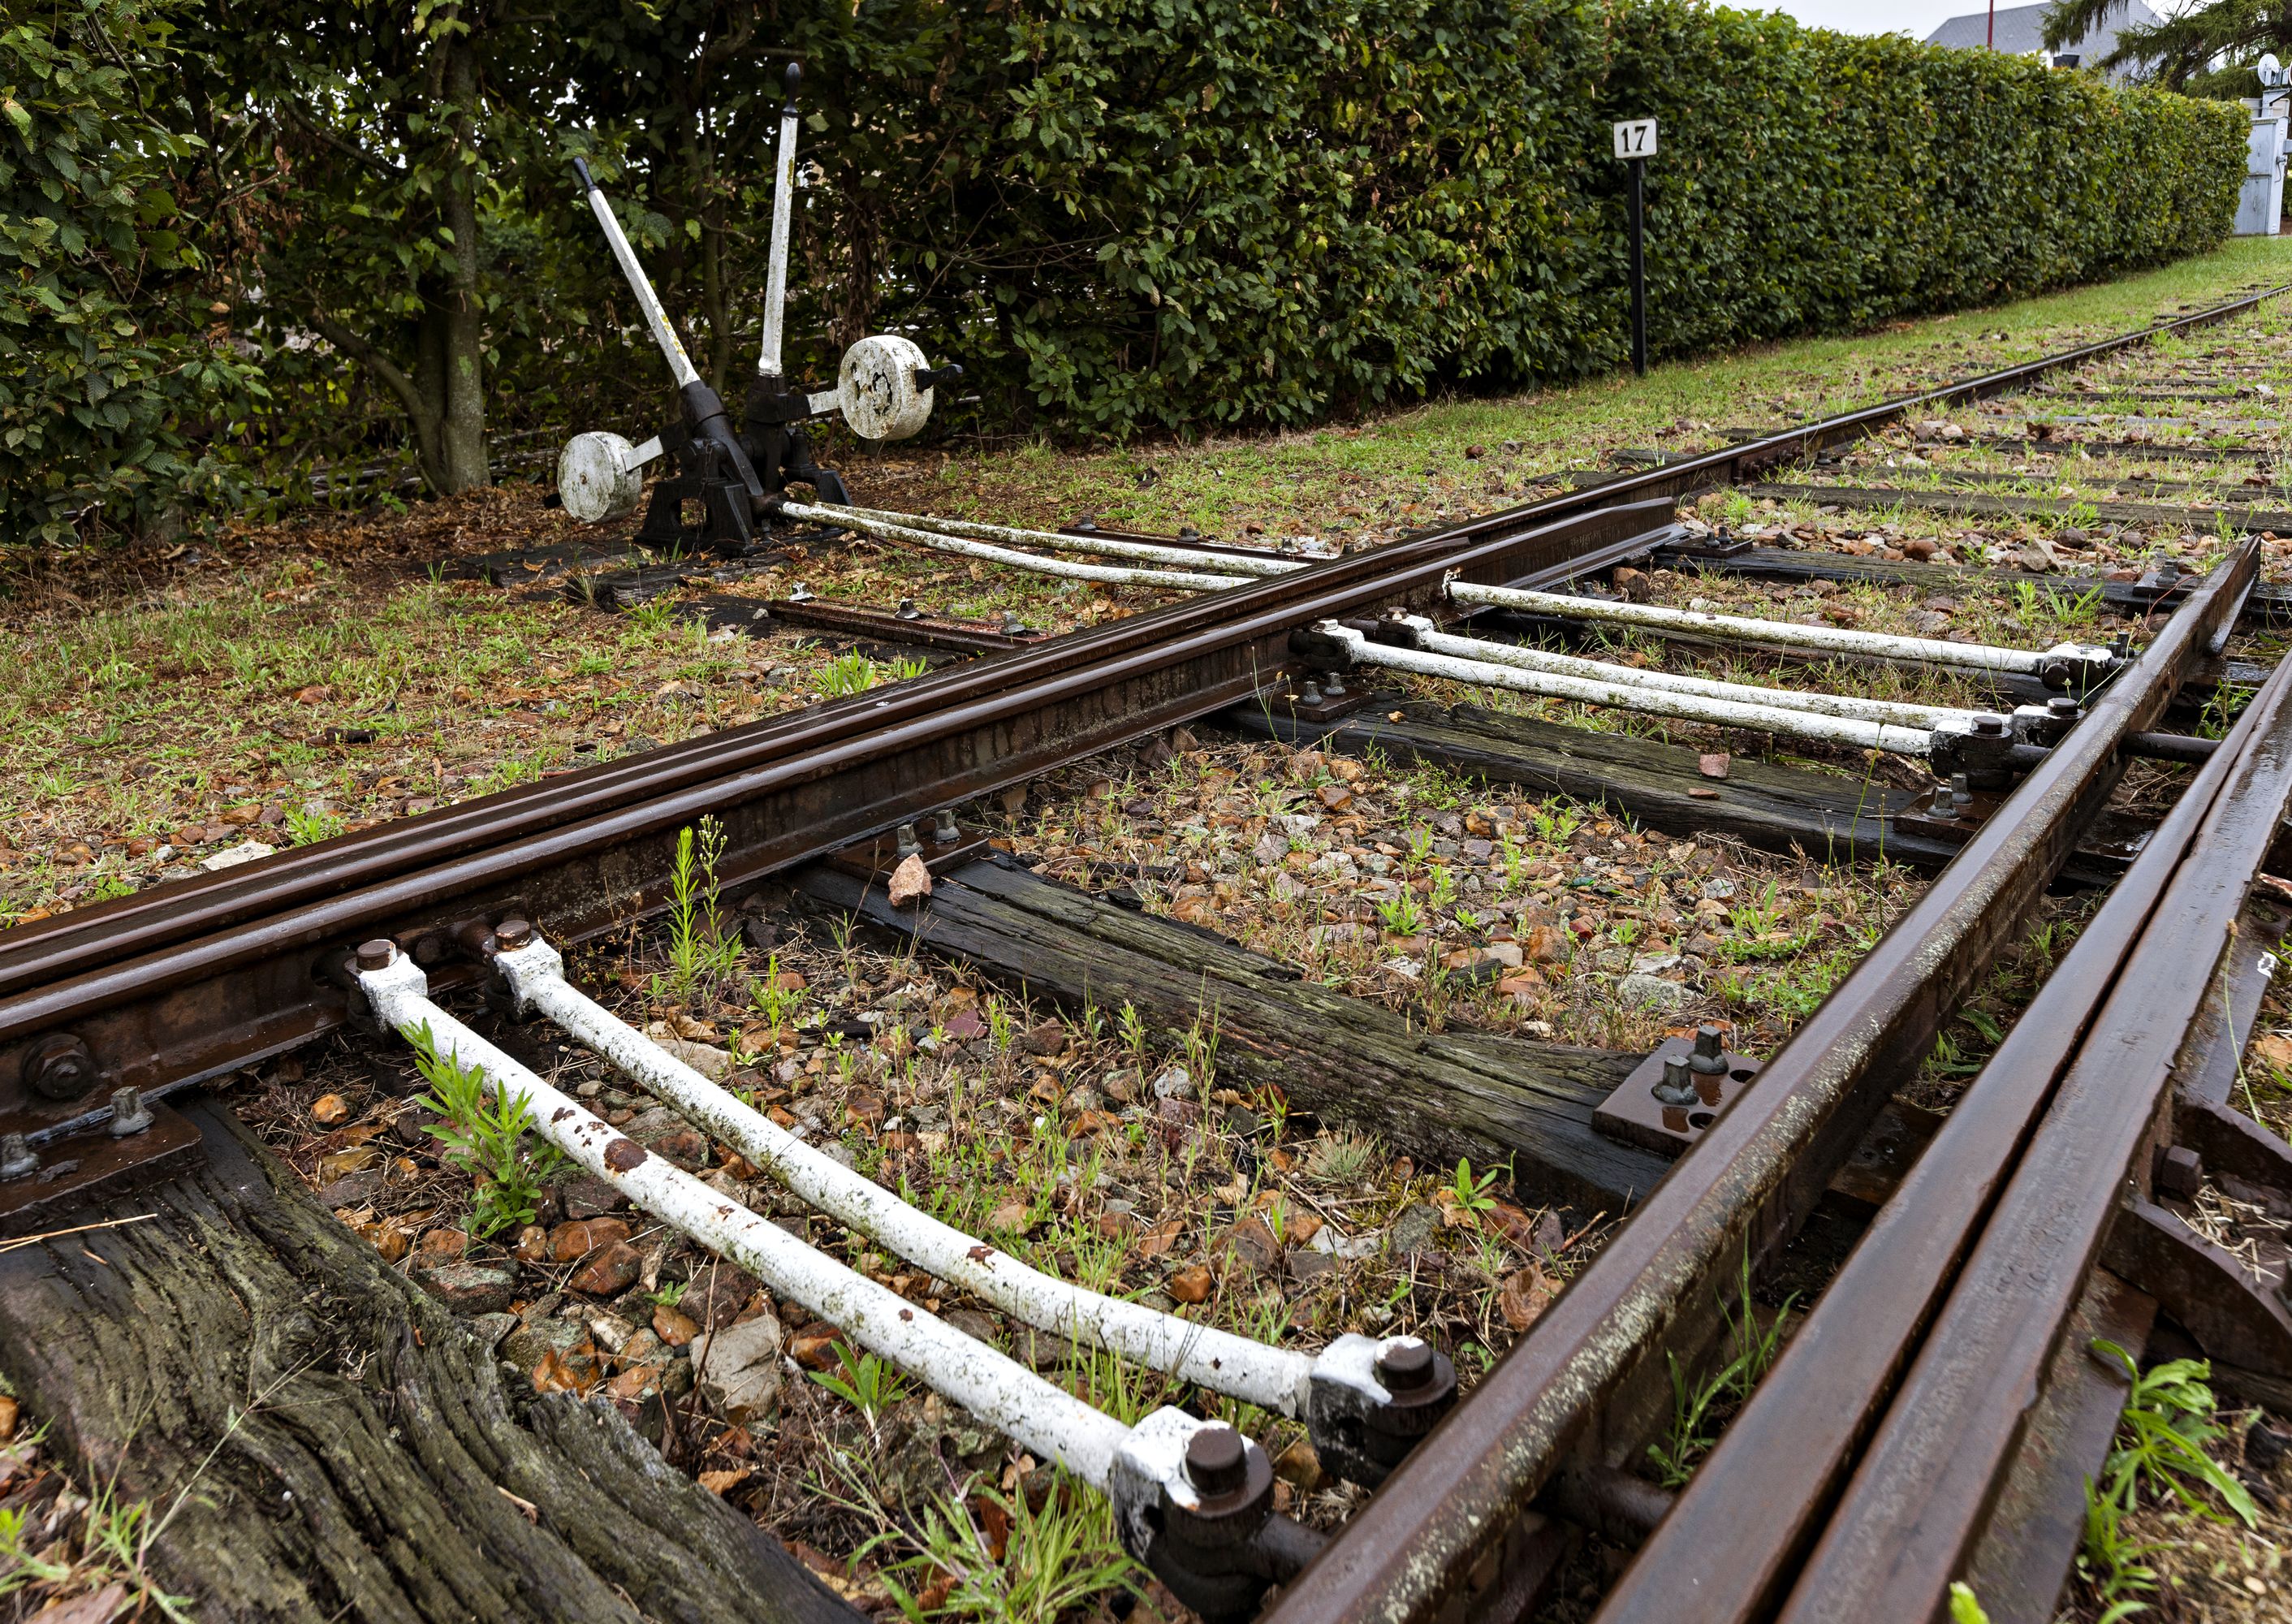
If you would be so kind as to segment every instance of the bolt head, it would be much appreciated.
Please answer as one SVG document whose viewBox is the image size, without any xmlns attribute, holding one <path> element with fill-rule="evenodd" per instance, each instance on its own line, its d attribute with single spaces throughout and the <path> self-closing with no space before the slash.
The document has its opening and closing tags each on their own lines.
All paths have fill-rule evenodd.
<svg viewBox="0 0 2292 1624">
<path fill-rule="evenodd" d="M 2007 717 L 1992 713 L 1984 713 L 1974 717 L 1973 723 L 1973 732 L 1984 737 L 2000 737 L 2007 732 L 2010 723 Z"/>
<path fill-rule="evenodd" d="M 1229 1426 L 1204 1426 L 1195 1431 L 1187 1442 L 1184 1467 L 1188 1481 L 1207 1497 L 1229 1494 L 1247 1484 L 1247 1444 L 1239 1432 Z"/>
<path fill-rule="evenodd" d="M 60 1101 L 76 1100 L 90 1093 L 101 1079 L 100 1070 L 84 1042 L 69 1034 L 51 1034 L 32 1045 L 22 1059 L 20 1076 L 26 1087 L 45 1098 Z"/>
<path fill-rule="evenodd" d="M 2074 719 L 2082 712 L 2077 699 L 2066 695 L 2052 696 L 2047 702 L 2047 708 L 2054 717 L 2064 719 Z"/>
<path fill-rule="evenodd" d="M 378 938 L 362 943 L 356 951 L 356 967 L 362 972 L 372 973 L 386 969 L 395 961 L 397 951 L 396 943 L 386 938 Z"/>
<path fill-rule="evenodd" d="M 1400 1393 L 1420 1389 L 1432 1381 L 1435 1373 L 1434 1353 L 1430 1344 L 1414 1337 L 1395 1340 L 1380 1353 L 1376 1367 L 1380 1382 L 1392 1392 Z"/>
<path fill-rule="evenodd" d="M 494 932 L 495 938 L 503 950 L 513 951 L 529 945 L 533 938 L 533 927 L 528 920 L 518 917 L 512 917 L 500 921 L 496 926 Z"/>
</svg>

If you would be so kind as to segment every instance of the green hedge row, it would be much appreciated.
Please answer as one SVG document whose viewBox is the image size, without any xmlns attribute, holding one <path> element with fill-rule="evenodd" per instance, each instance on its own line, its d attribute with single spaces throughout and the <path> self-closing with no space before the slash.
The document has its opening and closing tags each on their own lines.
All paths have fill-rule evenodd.
<svg viewBox="0 0 2292 1624">
<path fill-rule="evenodd" d="M 819 327 L 906 324 L 989 385 L 990 415 L 1098 432 L 1236 422 L 1293 423 L 1451 381 L 1557 379 L 1613 368 L 1626 357 L 1621 167 L 1610 156 L 1610 119 L 1657 115 L 1663 150 L 1649 169 L 1651 347 L 1659 356 L 1982 303 L 2151 265 L 2213 245 L 2228 232 L 2244 167 L 2246 116 L 2234 105 L 2124 89 L 2013 57 L 1805 30 L 1785 18 L 1643 0 L 864 0 L 855 13 L 832 3 L 795 25 L 813 64 L 806 96 L 827 99 L 809 145 L 830 180 L 816 200 L 808 249 Z"/>
</svg>

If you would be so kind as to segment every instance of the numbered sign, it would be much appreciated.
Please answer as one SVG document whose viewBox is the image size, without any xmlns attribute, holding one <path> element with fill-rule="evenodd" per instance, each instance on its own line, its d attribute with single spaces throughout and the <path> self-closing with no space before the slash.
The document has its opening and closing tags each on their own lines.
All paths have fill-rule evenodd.
<svg viewBox="0 0 2292 1624">
<path fill-rule="evenodd" d="M 1617 121 L 1612 126 L 1615 157 L 1626 159 L 1642 159 L 1653 156 L 1658 149 L 1657 120 L 1653 118 Z"/>
</svg>

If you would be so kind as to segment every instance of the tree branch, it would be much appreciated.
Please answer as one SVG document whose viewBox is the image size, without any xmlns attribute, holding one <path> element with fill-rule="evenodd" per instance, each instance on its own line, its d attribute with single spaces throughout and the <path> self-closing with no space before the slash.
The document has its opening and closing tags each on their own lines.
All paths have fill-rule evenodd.
<svg viewBox="0 0 2292 1624">
<path fill-rule="evenodd" d="M 311 325 L 330 345 L 368 371 L 398 398 L 414 427 L 417 461 L 424 479 L 435 492 L 446 489 L 436 440 L 438 420 L 427 408 L 416 384 L 398 365 L 368 341 L 341 322 L 327 316 L 311 300 L 308 306 Z"/>
<path fill-rule="evenodd" d="M 306 136 L 393 180 L 399 178 L 399 172 L 355 143 L 348 141 L 311 120 L 292 105 L 284 105 L 281 109 L 286 118 Z"/>
</svg>

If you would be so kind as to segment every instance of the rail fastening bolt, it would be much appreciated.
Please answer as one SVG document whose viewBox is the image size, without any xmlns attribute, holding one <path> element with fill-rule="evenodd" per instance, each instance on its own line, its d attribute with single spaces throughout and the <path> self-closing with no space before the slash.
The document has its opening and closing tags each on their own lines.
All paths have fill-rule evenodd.
<svg viewBox="0 0 2292 1624">
<path fill-rule="evenodd" d="M 1205 1496 L 1223 1496 L 1246 1486 L 1248 1475 L 1246 1443 L 1239 1433 L 1230 1426 L 1207 1426 L 1196 1430 L 1188 1441 L 1183 1466 L 1188 1481 Z"/>
<path fill-rule="evenodd" d="M 1717 1025 L 1707 1022 L 1699 1027 L 1690 1063 L 1693 1071 L 1707 1075 L 1723 1073 L 1728 1068 L 1723 1043 L 1724 1034 Z"/>
<path fill-rule="evenodd" d="M 900 602 L 897 616 L 899 619 L 910 621 L 923 618 L 922 613 L 912 598 L 902 598 Z"/>
<path fill-rule="evenodd" d="M 916 826 L 912 822 L 902 822 L 897 826 L 895 836 L 897 854 L 902 860 L 919 852 L 921 849 Z"/>
<path fill-rule="evenodd" d="M 1434 1353 L 1430 1344 L 1414 1337 L 1394 1339 L 1379 1354 L 1375 1366 L 1378 1380 L 1395 1394 L 1416 1391 L 1431 1384 L 1435 1375 Z"/>
<path fill-rule="evenodd" d="M 2082 708 L 2074 698 L 2065 695 L 2057 695 L 2047 699 L 2047 708 L 2054 718 L 2064 721 L 2075 721 L 2082 713 Z"/>
<path fill-rule="evenodd" d="M 78 1099 L 91 1092 L 101 1079 L 101 1071 L 85 1042 L 69 1033 L 52 1033 L 36 1041 L 24 1054 L 20 1073 L 25 1087 L 46 1098 L 60 1101 Z"/>
<path fill-rule="evenodd" d="M 1928 815 L 1939 819 L 1948 819 L 1955 816 L 1956 808 L 1953 792 L 1948 783 L 1938 783 L 1933 789 L 1932 801 L 1928 809 Z"/>
<path fill-rule="evenodd" d="M 1323 683 L 1323 690 L 1326 699 L 1336 699 L 1344 697 L 1346 691 L 1341 674 L 1333 672 L 1327 675 Z"/>
<path fill-rule="evenodd" d="M 1691 1070 L 1687 1057 L 1675 1054 L 1665 1057 L 1663 1064 L 1663 1078 L 1651 1090 L 1655 1098 L 1663 1104 L 1683 1107 L 1698 1103 L 1699 1097 L 1691 1080 Z"/>
<path fill-rule="evenodd" d="M 150 1111 L 141 1099 L 140 1089 L 132 1085 L 115 1089 L 111 1096 L 111 1120 L 109 1132 L 116 1138 L 128 1137 L 143 1132 L 152 1127 L 154 1119 Z"/>
<path fill-rule="evenodd" d="M 960 839 L 960 833 L 953 809 L 943 809 L 934 813 L 932 824 L 932 837 L 934 844 L 944 845 L 956 844 Z"/>
<path fill-rule="evenodd" d="M 386 938 L 378 938 L 362 943 L 356 951 L 356 966 L 359 971 L 368 973 L 379 972 L 389 967 L 397 957 L 396 943 Z"/>
<path fill-rule="evenodd" d="M 494 929 L 494 936 L 501 950 L 514 951 L 529 945 L 533 938 L 533 927 L 529 921 L 520 917 L 512 916 L 500 921 Z"/>
<path fill-rule="evenodd" d="M 1982 713 L 1973 718 L 1972 727 L 1973 732 L 1979 736 L 1993 738 L 2005 736 L 2009 730 L 2009 718 L 1992 713 Z"/>
<path fill-rule="evenodd" d="M 1317 705 L 1323 701 L 1323 694 L 1316 681 L 1309 676 L 1304 680 L 1299 697 L 1302 703 L 1308 705 Z"/>
</svg>

